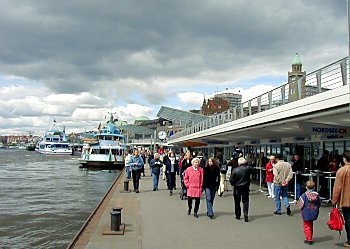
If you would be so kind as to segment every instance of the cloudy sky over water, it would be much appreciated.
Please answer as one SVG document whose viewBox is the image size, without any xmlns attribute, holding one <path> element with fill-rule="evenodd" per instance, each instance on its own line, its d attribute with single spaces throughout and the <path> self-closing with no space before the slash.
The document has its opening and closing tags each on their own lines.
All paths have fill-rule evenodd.
<svg viewBox="0 0 350 249">
<path fill-rule="evenodd" d="M 104 1 L 84 0 L 41 1 L 37 0 L 0 0 L 0 134 L 25 134 L 33 130 L 38 136 L 47 129 L 54 118 L 65 127 L 68 132 L 96 128 L 108 111 L 117 112 L 120 119 L 130 121 L 142 115 L 155 117 L 161 105 L 187 110 L 200 107 L 204 94 L 208 96 L 226 89 L 231 92 L 241 92 L 245 101 L 287 81 L 287 73 L 290 69 L 294 54 L 298 52 L 303 62 L 304 71 L 310 72 L 344 57 L 348 54 L 347 0 L 296 0 L 292 1 L 274 0 L 247 1 L 243 0 L 204 0 L 198 1 L 172 0 L 108 0 Z"/>
</svg>

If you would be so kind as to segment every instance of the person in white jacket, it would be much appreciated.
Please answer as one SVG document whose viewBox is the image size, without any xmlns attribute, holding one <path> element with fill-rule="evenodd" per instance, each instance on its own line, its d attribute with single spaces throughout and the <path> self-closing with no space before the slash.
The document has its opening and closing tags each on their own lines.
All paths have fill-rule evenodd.
<svg viewBox="0 0 350 249">
<path fill-rule="evenodd" d="M 126 179 L 131 179 L 131 174 L 130 163 L 129 165 L 132 156 L 130 152 L 131 151 L 126 150 L 125 153 L 125 175 Z"/>
</svg>

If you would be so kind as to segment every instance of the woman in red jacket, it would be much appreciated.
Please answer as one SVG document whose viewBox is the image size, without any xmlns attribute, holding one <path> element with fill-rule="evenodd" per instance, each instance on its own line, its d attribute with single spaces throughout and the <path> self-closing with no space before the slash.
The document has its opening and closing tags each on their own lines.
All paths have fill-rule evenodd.
<svg viewBox="0 0 350 249">
<path fill-rule="evenodd" d="M 274 178 L 273 171 L 273 163 L 275 162 L 275 158 L 274 156 L 270 156 L 270 160 L 267 164 L 266 167 L 266 180 L 268 188 L 268 194 L 269 192 L 268 198 L 273 198 L 275 197 L 274 192 L 274 186 L 273 182 Z"/>
<path fill-rule="evenodd" d="M 200 158 L 195 158 L 191 160 L 192 166 L 187 168 L 185 172 L 184 179 L 184 183 L 187 189 L 188 205 L 188 215 L 192 214 L 191 213 L 192 207 L 193 198 L 195 200 L 194 215 L 195 218 L 198 218 L 198 213 L 200 202 L 200 198 L 202 193 L 203 183 L 203 177 L 204 173 L 202 168 L 200 167 L 199 166 L 200 162 Z"/>
</svg>

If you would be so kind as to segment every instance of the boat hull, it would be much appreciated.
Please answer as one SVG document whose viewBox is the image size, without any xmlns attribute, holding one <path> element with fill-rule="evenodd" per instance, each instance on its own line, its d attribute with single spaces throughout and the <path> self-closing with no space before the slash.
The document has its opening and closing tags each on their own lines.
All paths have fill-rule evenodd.
<svg viewBox="0 0 350 249">
<path fill-rule="evenodd" d="M 70 150 L 63 151 L 55 150 L 41 150 L 36 149 L 35 151 L 41 154 L 52 155 L 72 155 L 72 151 Z"/>
<path fill-rule="evenodd" d="M 84 168 L 102 168 L 119 169 L 123 169 L 124 165 L 124 163 L 122 162 L 118 162 L 100 161 L 90 161 L 80 160 L 81 166 L 79 167 Z"/>
</svg>

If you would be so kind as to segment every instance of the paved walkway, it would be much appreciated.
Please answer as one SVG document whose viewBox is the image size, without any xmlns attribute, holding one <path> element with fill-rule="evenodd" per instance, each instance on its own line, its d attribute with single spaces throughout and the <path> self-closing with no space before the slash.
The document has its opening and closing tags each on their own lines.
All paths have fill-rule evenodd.
<svg viewBox="0 0 350 249">
<path fill-rule="evenodd" d="M 85 248 L 92 249 L 96 248 L 145 249 L 192 249 L 196 248 L 205 249 L 230 249 L 235 248 L 244 249 L 258 248 L 281 249 L 292 249 L 307 248 L 311 246 L 303 244 L 304 238 L 300 213 L 296 206 L 291 205 L 293 216 L 287 216 L 284 208 L 282 216 L 273 215 L 275 205 L 273 200 L 268 198 L 262 193 L 257 193 L 258 186 L 253 184 L 251 188 L 250 203 L 250 222 L 246 223 L 243 219 L 239 220 L 234 219 L 232 190 L 225 192 L 223 197 L 216 197 L 214 209 L 216 218 L 212 220 L 206 216 L 206 205 L 205 198 L 202 198 L 199 213 L 199 219 L 187 215 L 187 200 L 179 199 L 179 190 L 175 191 L 174 196 L 169 196 L 165 181 L 160 180 L 160 191 L 152 192 L 152 180 L 149 175 L 140 180 L 140 193 L 121 193 L 123 186 L 123 180 L 118 184 L 118 190 L 113 193 L 113 197 L 98 224 L 97 228 L 92 234 Z M 326 224 L 331 207 L 323 206 L 320 212 L 320 217 L 314 224 L 314 237 L 315 243 L 311 248 L 340 248 L 338 244 L 338 233 L 329 230 Z M 126 224 L 125 235 L 102 235 L 110 226 L 110 212 L 112 206 L 122 206 L 122 223 Z M 345 230 L 341 238 L 340 242 L 345 241 Z M 178 190 L 180 185 L 177 178 Z M 129 186 L 132 187 L 132 181 Z"/>
</svg>

